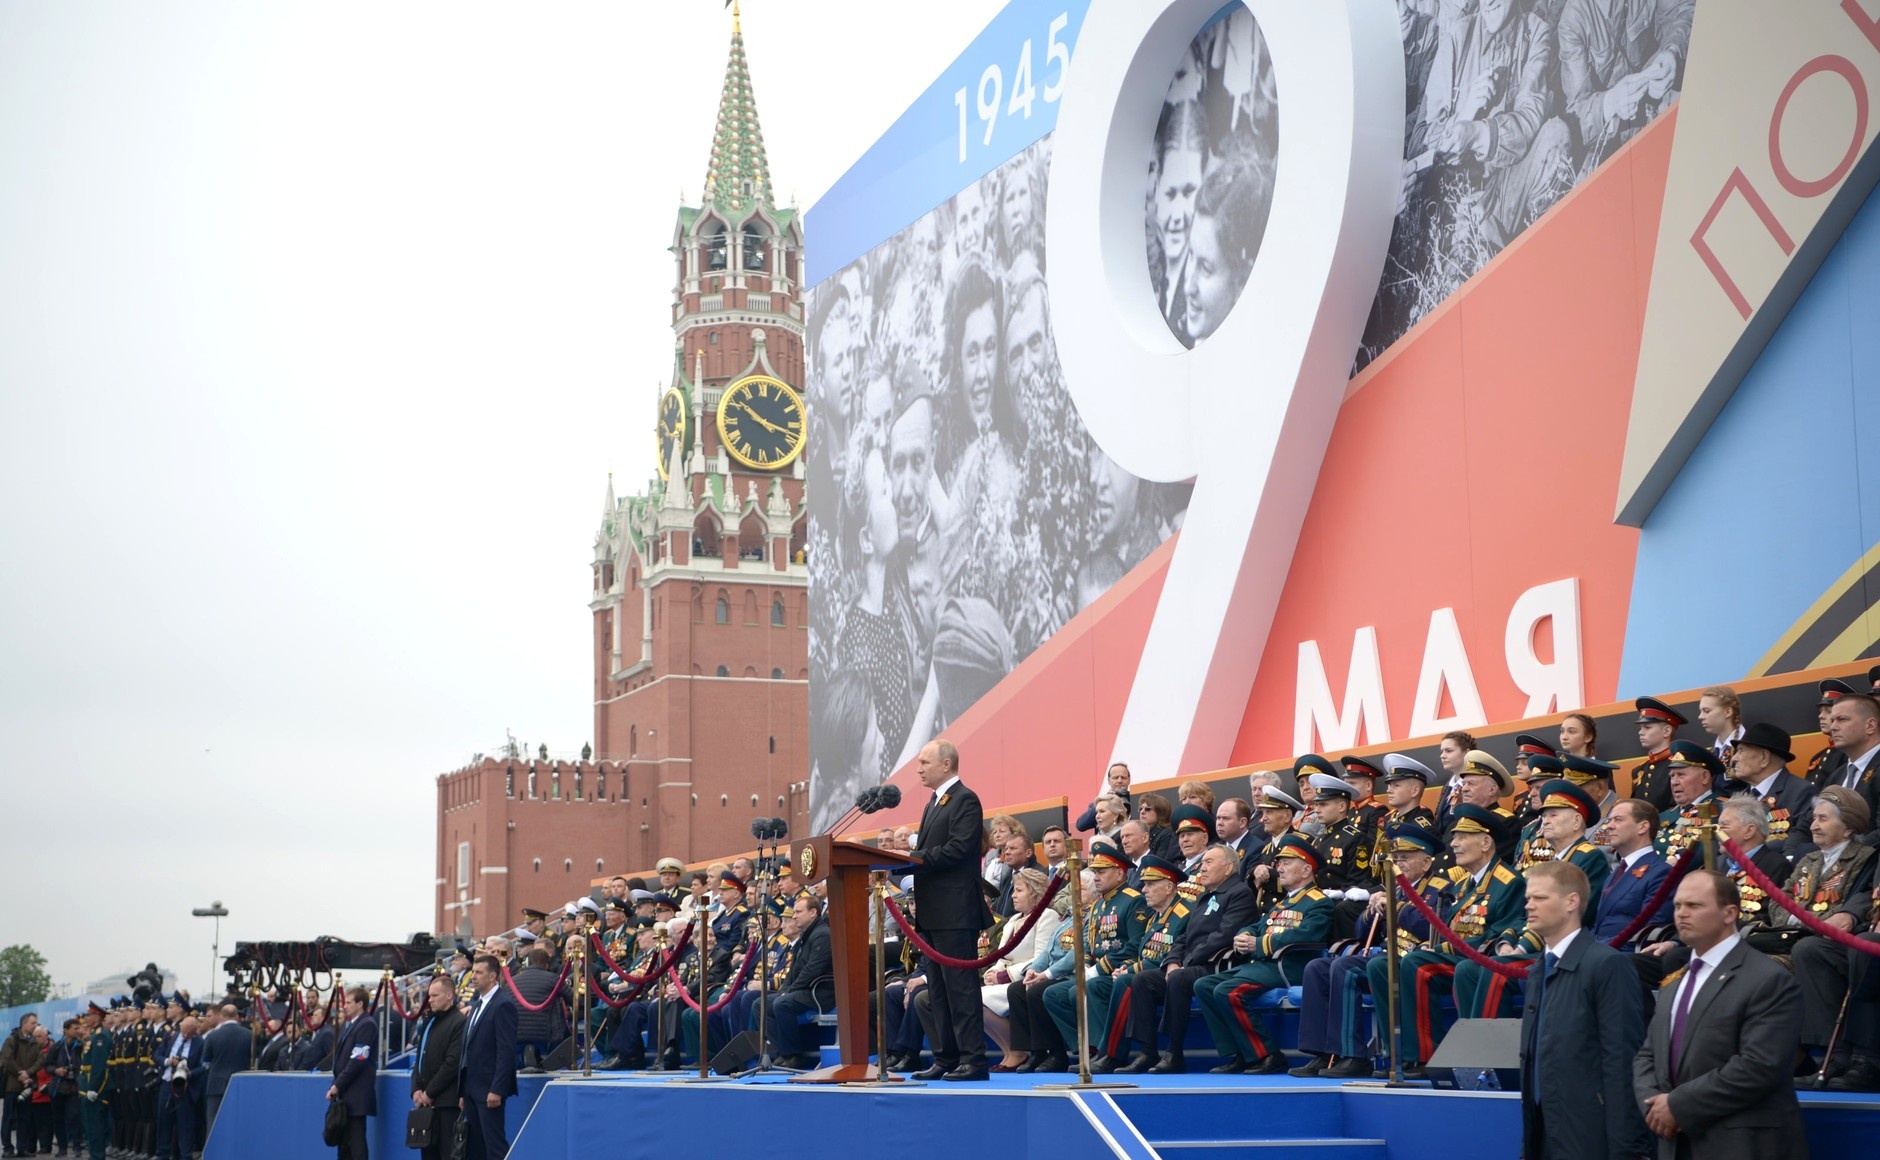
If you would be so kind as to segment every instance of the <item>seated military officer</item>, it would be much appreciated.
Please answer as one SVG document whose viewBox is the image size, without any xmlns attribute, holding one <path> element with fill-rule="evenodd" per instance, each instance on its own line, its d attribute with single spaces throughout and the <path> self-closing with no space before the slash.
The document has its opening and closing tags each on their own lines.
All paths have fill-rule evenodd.
<svg viewBox="0 0 1880 1160">
<path fill-rule="evenodd" d="M 1722 763 L 1709 748 L 1694 741 L 1671 741 L 1659 759 L 1669 778 L 1668 787 L 1674 806 L 1661 812 L 1659 833 L 1656 841 L 1658 852 L 1675 863 L 1687 847 L 1696 842 L 1706 821 L 1707 806 L 1714 801 L 1714 791 L 1726 775 Z"/>
<path fill-rule="evenodd" d="M 1120 964 L 1112 973 L 1088 978 L 1086 985 L 1092 1020 L 1093 1072 L 1111 1072 L 1128 1063 L 1127 1018 L 1131 1004 L 1133 981 L 1141 974 L 1158 975 L 1190 918 L 1191 910 L 1177 889 L 1185 876 L 1179 865 L 1149 853 L 1138 862 L 1143 897 L 1150 915 L 1137 956 Z M 1177 826 L 1179 838 L 1181 811 L 1192 807 L 1182 806 L 1177 809 Z M 1148 1044 L 1150 1058 L 1154 1053 L 1153 1039 Z M 1098 1048 L 1103 1048 L 1102 1058 L 1095 1058 Z M 1097 1014 L 1102 1013 L 1102 1023 L 1094 1021 Z"/>
<path fill-rule="evenodd" d="M 1448 869 L 1440 914 L 1456 936 L 1478 951 L 1490 948 L 1524 926 L 1525 885 L 1522 879 L 1496 855 L 1510 822 L 1503 814 L 1465 801 L 1452 811 L 1449 846 L 1456 865 Z M 1422 1079 L 1423 1067 L 1443 1038 L 1436 1004 L 1441 992 L 1451 990 L 1461 953 L 1442 935 L 1433 931 L 1424 945 L 1402 957 L 1399 972 L 1398 1025 L 1405 1076 Z M 1367 965 L 1373 995 L 1387 994 L 1389 968 L 1383 956 L 1376 956 Z"/>
<path fill-rule="evenodd" d="M 1300 836 L 1289 835 L 1282 839 L 1276 866 L 1282 896 L 1262 918 L 1237 933 L 1233 944 L 1236 954 L 1249 960 L 1237 968 L 1201 979 L 1195 988 L 1200 1007 L 1223 1063 L 1211 1070 L 1217 1073 L 1276 1074 L 1286 1069 L 1285 1058 L 1268 1037 L 1253 1004 L 1268 989 L 1289 985 L 1279 961 L 1289 947 L 1325 943 L 1331 934 L 1334 903 L 1313 885 L 1320 868 L 1317 850 Z"/>
<path fill-rule="evenodd" d="M 1124 883 L 1132 866 L 1124 854 L 1104 844 L 1095 844 L 1089 863 L 1099 896 L 1086 923 L 1085 961 L 1081 966 L 1091 978 L 1111 975 L 1137 958 L 1148 927 L 1149 911 L 1140 892 Z M 1075 976 L 1051 984 L 1043 993 L 1043 1007 L 1068 1049 L 1076 1051 L 1078 1043 L 1075 996 Z M 1088 988 L 1086 992 L 1087 1025 L 1099 1034 L 1105 1026 L 1106 1007 L 1099 1007 Z"/>
<path fill-rule="evenodd" d="M 1383 911 L 1388 896 L 1381 890 L 1367 903 L 1367 917 L 1360 927 L 1361 943 L 1334 957 L 1316 959 L 1306 965 L 1301 1008 L 1299 1047 L 1314 1057 L 1289 1073 L 1297 1077 L 1367 1078 L 1373 1073 L 1363 1028 L 1362 996 L 1370 992 L 1369 960 L 1385 951 Z M 1432 870 L 1439 847 L 1433 830 L 1415 822 L 1390 824 L 1385 837 L 1398 872 L 1411 881 L 1433 909 L 1439 906 L 1442 886 Z M 1428 923 L 1408 902 L 1399 902 L 1397 915 L 1399 951 L 1412 950 L 1427 937 Z"/>
</svg>

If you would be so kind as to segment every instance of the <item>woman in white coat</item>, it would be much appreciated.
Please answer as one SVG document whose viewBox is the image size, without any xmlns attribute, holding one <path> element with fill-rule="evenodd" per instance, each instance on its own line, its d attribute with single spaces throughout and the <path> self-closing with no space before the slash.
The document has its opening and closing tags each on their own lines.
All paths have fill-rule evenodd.
<svg viewBox="0 0 1880 1160">
<path fill-rule="evenodd" d="M 1008 985 L 1020 977 L 1043 949 L 1052 947 L 1069 910 L 1070 892 L 1062 889 L 1024 938 L 1004 957 L 986 969 L 982 982 L 983 1022 L 987 1032 L 1003 1052 L 1010 1053 L 1010 1035 L 1008 1019 Z M 1044 897 L 1048 887 L 1048 878 L 1041 869 L 1024 868 L 1015 871 L 1017 878 L 1013 887 L 1014 914 L 1007 924 L 1021 924 Z"/>
</svg>

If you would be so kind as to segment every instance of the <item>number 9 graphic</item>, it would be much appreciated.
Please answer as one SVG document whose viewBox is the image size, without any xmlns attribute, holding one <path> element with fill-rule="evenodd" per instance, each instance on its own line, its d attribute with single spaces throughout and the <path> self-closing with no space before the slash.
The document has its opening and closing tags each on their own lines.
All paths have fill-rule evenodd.
<svg viewBox="0 0 1880 1160">
<path fill-rule="evenodd" d="M 1142 163 L 1175 62 L 1193 37 L 1221 8 L 1221 0 L 1093 0 L 1079 37 L 1072 84 L 1067 85 L 1055 132 L 1046 228 L 1051 319 L 1068 388 L 1091 435 L 1123 468 L 1152 481 L 1196 481 L 1119 731 L 1114 757 L 1168 776 L 1227 764 L 1385 259 L 1401 175 L 1404 75 L 1398 16 L 1392 0 L 1245 0 L 1266 39 L 1274 73 L 1281 126 L 1272 206 L 1258 258 L 1235 306 L 1206 342 L 1185 349 L 1162 319 L 1143 254 Z"/>
</svg>

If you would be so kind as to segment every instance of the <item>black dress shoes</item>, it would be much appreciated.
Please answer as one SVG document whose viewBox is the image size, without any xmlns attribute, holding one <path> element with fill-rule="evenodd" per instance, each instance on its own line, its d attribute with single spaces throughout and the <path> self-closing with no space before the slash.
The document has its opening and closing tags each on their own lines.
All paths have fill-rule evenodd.
<svg viewBox="0 0 1880 1160">
<path fill-rule="evenodd" d="M 947 1075 L 952 1069 L 940 1063 L 935 1063 L 934 1065 L 922 1070 L 912 1073 L 911 1079 L 922 1081 L 932 1081 L 941 1079 Z"/>
<path fill-rule="evenodd" d="M 1880 1062 L 1868 1057 L 1862 1056 L 1854 1058 L 1844 1071 L 1826 1084 L 1826 1089 L 1837 1091 L 1868 1092 L 1880 1091 Z"/>
<path fill-rule="evenodd" d="M 1239 1074 L 1245 1072 L 1249 1065 L 1248 1063 L 1235 1056 L 1210 1069 L 1211 1074 Z"/>
<path fill-rule="evenodd" d="M 1012 1069 L 1014 1073 L 1022 1074 L 1032 1072 L 1038 1069 L 1038 1065 L 1042 1058 L 1035 1054 L 1030 1054 L 1024 1061 L 1019 1063 Z"/>
<path fill-rule="evenodd" d="M 1092 1061 L 1090 1069 L 1093 1074 L 1109 1074 L 1121 1070 L 1128 1070 L 1127 1066 L 1123 1064 L 1116 1058 L 1106 1054 L 1098 1057 Z"/>
<path fill-rule="evenodd" d="M 1328 1067 L 1332 1065 L 1332 1060 L 1330 1056 L 1325 1054 L 1319 1054 L 1314 1056 L 1301 1066 L 1290 1069 L 1288 1074 L 1298 1078 L 1310 1078 L 1318 1076 Z"/>
<path fill-rule="evenodd" d="M 1146 1052 L 1126 1065 L 1117 1069 L 1120 1073 L 1131 1074 L 1146 1074 L 1159 1063 L 1160 1059 L 1158 1053 Z"/>
<path fill-rule="evenodd" d="M 1033 1070 L 1037 1072 L 1064 1072 L 1070 1070 L 1069 1060 L 1065 1055 L 1057 1054 L 1050 1054 L 1042 1058 Z"/>
<path fill-rule="evenodd" d="M 1368 1059 L 1357 1057 L 1347 1057 L 1321 1070 L 1319 1074 L 1326 1078 L 1345 1079 L 1371 1078 L 1373 1070 Z M 1298 1075 L 1300 1070 L 1294 1069 L 1291 1074 Z"/>
<path fill-rule="evenodd" d="M 989 1079 L 988 1069 L 983 1066 L 978 1067 L 962 1064 L 961 1066 L 946 1072 L 940 1078 L 945 1081 L 961 1082 L 966 1081 L 985 1081 Z"/>
<path fill-rule="evenodd" d="M 1149 1069 L 1151 1074 L 1165 1075 L 1170 1074 L 1185 1074 L 1187 1070 L 1184 1057 L 1177 1053 L 1172 1053 L 1158 1061 L 1153 1067 Z"/>
<path fill-rule="evenodd" d="M 1276 1051 L 1270 1053 L 1262 1060 L 1248 1066 L 1243 1073 L 1253 1075 L 1275 1075 L 1284 1073 L 1287 1069 L 1286 1057 L 1280 1053 Z"/>
</svg>

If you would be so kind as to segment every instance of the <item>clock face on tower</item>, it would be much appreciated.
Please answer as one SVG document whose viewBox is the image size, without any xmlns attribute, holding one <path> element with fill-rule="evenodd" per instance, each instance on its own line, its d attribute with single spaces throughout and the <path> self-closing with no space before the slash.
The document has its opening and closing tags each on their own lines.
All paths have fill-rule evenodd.
<svg viewBox="0 0 1880 1160">
<path fill-rule="evenodd" d="M 799 456 L 805 442 L 804 406 L 799 394 L 779 379 L 755 374 L 731 384 L 723 392 L 717 408 L 717 427 L 722 442 L 729 454 L 745 466 L 761 470 L 776 470 L 787 466 Z"/>
<path fill-rule="evenodd" d="M 659 456 L 658 467 L 660 478 L 668 477 L 669 465 L 675 448 L 681 448 L 681 455 L 689 437 L 690 416 L 683 393 L 678 388 L 669 388 L 661 398 L 658 413 L 657 432 Z"/>
</svg>

